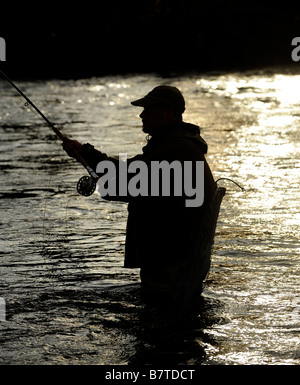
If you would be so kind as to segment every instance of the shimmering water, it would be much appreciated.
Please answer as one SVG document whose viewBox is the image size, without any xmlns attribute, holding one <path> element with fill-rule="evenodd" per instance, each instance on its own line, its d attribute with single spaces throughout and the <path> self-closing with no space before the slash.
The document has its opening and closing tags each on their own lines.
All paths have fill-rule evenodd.
<svg viewBox="0 0 300 385">
<path fill-rule="evenodd" d="M 225 177 L 233 179 L 245 188 L 245 193 L 229 182 L 220 181 L 228 190 L 222 204 L 216 235 L 211 270 L 203 295 L 202 312 L 194 323 L 179 330 L 166 330 L 139 300 L 139 270 L 122 269 L 127 211 L 127 204 L 106 202 L 96 194 L 86 199 L 76 193 L 76 182 L 86 171 L 64 153 L 56 136 L 16 96 L 9 85 L 1 82 L 0 139 L 0 205 L 1 209 L 0 294 L 6 305 L 5 321 L 0 321 L 0 364 L 124 364 L 143 363 L 194 364 L 300 364 L 299 268 L 300 206 L 299 202 L 300 136 L 300 75 L 265 72 L 194 75 L 166 79 L 155 75 L 140 75 L 94 78 L 85 80 L 18 82 L 19 86 L 64 134 L 84 142 L 89 142 L 112 156 L 127 151 L 128 157 L 140 152 L 146 141 L 138 116 L 141 109 L 130 106 L 130 101 L 142 96 L 155 86 L 163 83 L 179 86 L 188 102 L 184 120 L 202 126 L 202 135 L 209 144 L 208 160 L 216 178 Z"/>
</svg>

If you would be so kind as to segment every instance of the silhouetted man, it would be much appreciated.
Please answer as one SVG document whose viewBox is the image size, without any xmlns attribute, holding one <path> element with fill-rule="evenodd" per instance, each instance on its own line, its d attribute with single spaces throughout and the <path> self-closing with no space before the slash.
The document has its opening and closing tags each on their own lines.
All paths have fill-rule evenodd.
<svg viewBox="0 0 300 385">
<path fill-rule="evenodd" d="M 179 303 L 182 292 L 191 299 L 202 291 L 202 282 L 209 270 L 209 261 L 198 261 L 201 257 L 199 249 L 208 210 L 211 204 L 216 187 L 212 174 L 205 158 L 207 145 L 200 135 L 199 126 L 183 122 L 182 115 L 185 110 L 185 101 L 181 93 L 176 87 L 166 86 L 158 86 L 141 99 L 134 101 L 132 105 L 144 108 L 140 116 L 143 123 L 143 131 L 149 135 L 143 153 L 127 160 L 127 168 L 142 161 L 150 172 L 146 175 L 139 175 L 139 183 L 149 182 L 149 189 L 146 194 L 121 195 L 119 190 L 110 190 L 104 198 L 110 200 L 118 200 L 128 202 L 128 217 L 126 233 L 125 260 L 124 268 L 140 268 L 142 290 L 145 299 L 155 303 Z M 66 140 L 63 147 L 71 157 L 78 152 L 94 170 L 101 169 L 101 162 L 110 161 L 116 168 L 115 181 L 120 179 L 118 171 L 120 167 L 120 161 L 97 150 L 90 144 L 82 144 L 73 140 Z M 153 185 L 153 167 L 163 165 L 174 165 L 174 170 L 171 166 L 160 179 L 162 186 L 167 178 L 166 195 L 161 186 Z M 199 181 L 200 173 L 203 199 L 192 199 L 191 192 L 197 193 L 195 186 Z M 133 183 L 133 177 L 137 178 L 137 174 L 128 174 L 128 183 Z M 179 170 L 184 171 L 180 179 Z M 193 279 L 197 284 L 190 285 Z M 136 186 L 137 192 L 139 187 L 137 182 Z M 106 178 L 106 185 L 110 181 Z"/>
</svg>

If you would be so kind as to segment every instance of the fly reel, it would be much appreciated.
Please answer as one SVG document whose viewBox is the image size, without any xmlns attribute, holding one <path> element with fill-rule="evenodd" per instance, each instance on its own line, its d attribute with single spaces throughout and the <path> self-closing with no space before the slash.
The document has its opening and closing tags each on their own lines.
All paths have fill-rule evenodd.
<svg viewBox="0 0 300 385">
<path fill-rule="evenodd" d="M 82 195 L 87 197 L 93 194 L 96 188 L 96 183 L 95 179 L 90 176 L 84 176 L 80 178 L 77 184 L 77 192 Z"/>
</svg>

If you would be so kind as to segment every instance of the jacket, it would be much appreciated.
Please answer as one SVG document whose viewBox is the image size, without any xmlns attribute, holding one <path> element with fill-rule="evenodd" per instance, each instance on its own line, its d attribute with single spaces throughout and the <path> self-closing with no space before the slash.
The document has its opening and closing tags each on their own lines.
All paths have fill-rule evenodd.
<svg viewBox="0 0 300 385">
<path fill-rule="evenodd" d="M 104 199 L 128 201 L 128 216 L 126 232 L 125 254 L 124 267 L 131 268 L 140 268 L 146 275 L 157 278 L 157 285 L 163 285 L 167 281 L 176 284 L 176 276 L 189 267 L 192 260 L 197 257 L 195 248 L 201 229 L 205 212 L 210 204 L 216 188 L 216 184 L 208 164 L 205 158 L 207 151 L 207 145 L 205 141 L 200 135 L 200 130 L 198 126 L 184 122 L 176 127 L 171 127 L 160 135 L 151 138 L 143 149 L 143 153 L 128 160 L 128 164 L 136 160 L 143 160 L 148 166 L 154 161 L 165 161 L 172 162 L 176 160 L 182 162 L 190 161 L 194 164 L 197 160 L 204 162 L 204 203 L 198 207 L 186 207 L 187 196 L 162 196 L 112 197 L 108 196 Z M 97 164 L 104 160 L 110 160 L 117 165 L 117 160 L 112 158 L 88 145 L 83 145 L 81 155 L 86 159 L 90 166 L 96 170 Z M 195 169 L 193 169 L 193 177 L 195 177 Z"/>
</svg>

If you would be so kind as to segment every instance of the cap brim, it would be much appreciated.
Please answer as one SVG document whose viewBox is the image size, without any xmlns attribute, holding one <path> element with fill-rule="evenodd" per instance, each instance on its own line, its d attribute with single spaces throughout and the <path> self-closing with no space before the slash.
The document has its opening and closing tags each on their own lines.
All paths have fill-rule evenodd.
<svg viewBox="0 0 300 385">
<path fill-rule="evenodd" d="M 136 100 L 130 103 L 134 106 L 145 107 L 155 106 L 153 105 L 157 104 L 159 103 L 155 100 L 151 98 L 145 97 L 142 98 L 137 100 Z"/>
</svg>

